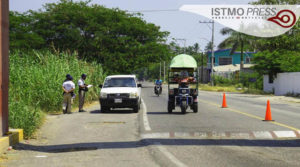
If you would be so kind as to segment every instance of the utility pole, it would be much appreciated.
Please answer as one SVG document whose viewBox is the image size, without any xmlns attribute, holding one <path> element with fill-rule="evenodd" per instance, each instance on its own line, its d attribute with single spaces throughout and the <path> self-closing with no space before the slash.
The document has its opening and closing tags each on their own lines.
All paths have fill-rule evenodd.
<svg viewBox="0 0 300 167">
<path fill-rule="evenodd" d="M 201 63 L 201 82 L 203 85 L 203 77 L 204 75 L 203 76 L 204 72 L 204 66 L 203 68 L 204 64 L 204 61 L 203 63 L 204 59 L 204 54 L 202 51 L 201 56 L 201 60 L 202 58 Z"/>
<path fill-rule="evenodd" d="M 162 72 L 161 67 L 161 60 L 160 62 L 160 70 L 159 79 L 161 79 L 161 70 Z"/>
<path fill-rule="evenodd" d="M 211 48 L 212 55 L 211 58 L 211 78 L 210 76 L 211 80 L 211 86 L 214 86 L 213 76 L 214 70 L 213 72 L 214 66 L 214 20 L 210 21 L 199 21 L 199 23 L 203 23 L 207 24 L 208 23 L 212 24 L 212 29 L 211 27 L 212 33 Z"/>
<path fill-rule="evenodd" d="M 164 74 L 163 83 L 165 80 L 165 60 L 164 63 Z"/>
<path fill-rule="evenodd" d="M 0 0 L 0 52 L 0 118 L 0 132 L 2 136 L 8 133 L 8 94 L 9 74 L 9 63 L 8 59 L 9 49 L 9 0 Z"/>
</svg>

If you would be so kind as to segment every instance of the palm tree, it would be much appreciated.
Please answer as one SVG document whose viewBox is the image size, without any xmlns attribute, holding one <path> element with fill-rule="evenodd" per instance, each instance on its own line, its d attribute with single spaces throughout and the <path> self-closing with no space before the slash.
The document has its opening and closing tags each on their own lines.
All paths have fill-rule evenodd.
<svg viewBox="0 0 300 167">
<path fill-rule="evenodd" d="M 193 46 L 194 51 L 196 54 L 199 53 L 200 47 L 201 46 L 197 43 L 196 42 Z"/>
<path fill-rule="evenodd" d="M 209 41 L 205 47 L 204 51 L 207 52 L 212 51 L 212 42 L 210 40 L 210 43 Z"/>
<path fill-rule="evenodd" d="M 218 48 L 225 48 L 231 45 L 232 47 L 230 54 L 231 55 L 235 52 L 237 48 L 239 48 L 240 45 L 241 52 L 240 56 L 241 60 L 240 66 L 240 70 L 241 72 L 244 66 L 244 56 L 243 51 L 244 53 L 244 48 L 245 44 L 249 46 L 250 45 L 251 47 L 251 39 L 250 37 L 246 35 L 235 31 L 229 28 L 224 28 L 221 30 L 221 34 L 224 35 L 231 35 L 223 41 L 218 45 Z"/>
</svg>

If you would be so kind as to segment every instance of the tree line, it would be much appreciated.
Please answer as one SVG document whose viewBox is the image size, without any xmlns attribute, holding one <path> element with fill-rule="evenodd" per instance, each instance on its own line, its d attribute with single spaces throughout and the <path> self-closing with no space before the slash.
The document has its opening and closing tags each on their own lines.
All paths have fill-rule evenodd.
<svg viewBox="0 0 300 167">
<path fill-rule="evenodd" d="M 117 8 L 111 9 L 95 4 L 91 5 L 89 1 L 72 2 L 71 0 L 61 0 L 57 3 L 49 3 L 44 5 L 42 9 L 35 11 L 30 10 L 24 13 L 10 12 L 10 50 L 53 50 L 63 52 L 78 53 L 79 58 L 89 61 L 98 61 L 108 73 L 130 73 L 135 70 L 148 65 L 170 57 L 169 47 L 165 42 L 169 32 L 161 31 L 159 26 L 147 22 L 141 18 L 141 14 L 137 13 L 128 13 Z"/>
</svg>

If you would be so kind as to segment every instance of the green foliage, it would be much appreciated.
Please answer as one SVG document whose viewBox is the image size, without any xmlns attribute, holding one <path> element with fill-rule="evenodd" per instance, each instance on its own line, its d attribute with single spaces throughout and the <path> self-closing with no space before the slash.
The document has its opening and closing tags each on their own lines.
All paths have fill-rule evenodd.
<svg viewBox="0 0 300 167">
<path fill-rule="evenodd" d="M 147 72 L 146 76 L 148 77 L 145 79 L 151 80 L 158 79 L 160 75 L 160 63 L 153 63 L 155 64 L 151 64 L 148 69 Z M 163 80 L 163 63 L 161 67 L 162 68 L 162 72 L 161 77 L 162 77 L 161 79 Z M 167 75 L 167 71 L 166 70 L 166 75 Z M 168 68 L 165 69 L 167 70 Z M 167 64 L 165 65 L 167 66 Z"/>
<path fill-rule="evenodd" d="M 214 82 L 216 86 L 230 86 L 235 85 L 236 88 L 242 88 L 244 87 L 256 89 L 263 89 L 263 77 L 259 73 L 253 72 L 255 73 L 245 73 L 237 74 L 239 73 L 233 74 L 230 78 L 226 78 L 221 76 L 215 75 L 213 76 Z M 257 80 L 254 83 L 249 81 L 250 78 L 254 78 Z"/>
<path fill-rule="evenodd" d="M 19 14 L 11 11 L 10 15 L 11 27 L 10 25 L 11 35 L 10 33 L 12 47 L 20 49 L 27 48 L 37 49 L 46 48 L 44 49 L 54 48 L 59 51 L 63 51 L 78 52 L 79 57 L 91 61 L 96 61 L 102 64 L 104 69 L 112 73 L 129 73 L 140 68 L 159 61 L 167 59 L 169 55 L 168 45 L 164 44 L 165 40 L 169 33 L 160 31 L 160 27 L 150 23 L 146 23 L 138 14 L 131 14 L 119 9 L 109 9 L 99 5 L 89 5 L 89 1 L 72 2 L 71 0 L 61 0 L 57 3 L 51 3 L 44 5 L 43 10 L 35 11 L 30 11 L 25 14 Z M 26 44 L 24 47 L 22 44 Z"/>
<path fill-rule="evenodd" d="M 282 53 L 281 57 L 281 61 L 280 66 L 283 71 L 288 72 L 299 72 L 300 70 L 300 52 L 298 51 L 299 52 L 293 51 L 284 51 L 286 52 Z"/>
<path fill-rule="evenodd" d="M 277 73 L 284 72 L 300 72 L 300 22 L 298 21 L 294 27 L 288 32 L 282 35 L 275 37 L 269 38 L 265 38 L 251 37 L 244 35 L 244 39 L 248 40 L 244 47 L 246 49 L 255 50 L 258 52 L 254 56 L 255 70 L 260 76 L 256 78 L 262 79 L 262 74 L 267 74 L 274 78 L 275 78 Z M 219 46 L 221 48 L 227 47 L 231 44 L 237 41 L 236 34 L 240 33 L 229 31 L 228 32 L 226 28 L 222 30 L 222 34 L 228 34 L 230 32 L 230 36 L 222 42 Z M 257 1 L 251 3 L 253 4 L 295 4 L 299 3 L 299 0 L 259 0 Z M 262 88 L 261 80 L 258 85 Z M 247 85 L 246 82 L 242 84 Z"/>
<path fill-rule="evenodd" d="M 32 31 L 33 29 L 32 25 L 33 23 L 33 19 L 30 15 L 26 14 L 27 13 L 23 14 L 16 12 L 10 12 L 9 15 L 9 19 L 10 25 L 9 29 L 10 33 L 9 35 L 10 39 L 10 50 L 19 49 L 27 50 L 32 48 L 39 49 L 45 44 L 45 40 L 38 34 L 36 32 Z"/>
<path fill-rule="evenodd" d="M 39 110 L 38 110 L 33 107 L 27 106 L 27 104 L 21 99 L 17 101 L 11 100 L 11 98 L 10 97 L 9 106 L 9 126 L 13 128 L 20 128 L 24 130 L 24 135 L 26 138 L 32 136 L 32 135 L 37 128 L 41 125 L 44 114 Z"/>
<path fill-rule="evenodd" d="M 241 73 L 239 77 L 239 83 L 241 83 L 242 87 L 254 88 L 255 89 L 262 90 L 263 88 L 263 76 L 256 72 L 252 72 L 254 73 Z M 256 79 L 256 82 L 252 82 L 248 81 L 251 79 Z"/>
<path fill-rule="evenodd" d="M 276 74 L 282 72 L 296 72 L 300 71 L 300 52 L 298 51 L 291 51 L 283 49 L 277 49 L 273 51 L 268 51 L 268 50 L 255 54 L 254 59 L 256 66 L 254 66 L 254 69 L 262 74 L 267 74 L 276 77 Z"/>
<path fill-rule="evenodd" d="M 226 86 L 231 85 L 235 85 L 238 81 L 234 79 L 233 80 L 233 76 L 231 79 L 216 75 L 213 76 L 214 83 L 216 86 L 221 85 Z"/>
<path fill-rule="evenodd" d="M 267 74 L 274 78 L 275 78 L 277 73 L 284 72 L 300 72 L 300 22 L 298 21 L 294 27 L 288 32 L 282 35 L 276 37 L 268 38 L 257 38 L 255 42 L 256 49 L 259 51 L 254 57 L 254 63 L 257 65 L 253 68 L 261 74 Z M 257 4 L 295 4 L 300 3 L 296 0 L 260 0 L 254 3 Z"/>
<path fill-rule="evenodd" d="M 76 54 L 70 54 L 62 53 L 55 55 L 48 52 L 40 52 L 34 51 L 27 53 L 19 51 L 10 53 L 10 83 L 9 96 L 10 126 L 14 128 L 24 128 L 26 136 L 31 136 L 35 129 L 40 125 L 42 116 L 42 111 L 47 112 L 61 111 L 62 101 L 62 84 L 67 73 L 71 74 L 74 78 L 74 82 L 77 86 L 77 81 L 80 77 L 82 73 L 86 73 L 88 75 L 86 83 L 96 86 L 90 89 L 89 90 L 87 100 L 89 101 L 97 99 L 98 95 L 98 90 L 97 86 L 102 82 L 104 77 L 101 65 L 99 65 L 93 62 L 89 63 L 84 61 L 78 60 Z M 79 100 L 75 99 L 75 106 Z M 77 94 L 78 86 L 75 92 Z"/>
<path fill-rule="evenodd" d="M 199 90 L 209 91 L 222 92 L 244 92 L 244 90 L 242 89 L 237 89 L 238 87 L 231 85 L 225 85 L 211 86 L 208 84 L 200 84 L 199 86 Z"/>
<path fill-rule="evenodd" d="M 254 67 L 254 69 L 263 75 L 263 74 L 267 74 L 275 77 L 277 73 L 282 72 L 282 71 L 280 67 L 280 53 L 277 51 L 272 52 L 268 51 L 261 51 L 263 52 L 258 52 L 258 53 L 254 55 L 254 61 L 256 64 Z"/>
</svg>

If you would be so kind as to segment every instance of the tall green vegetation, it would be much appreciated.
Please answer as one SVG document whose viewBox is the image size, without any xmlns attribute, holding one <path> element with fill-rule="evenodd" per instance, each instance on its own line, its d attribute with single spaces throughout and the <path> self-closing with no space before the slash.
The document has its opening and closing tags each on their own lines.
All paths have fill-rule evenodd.
<svg viewBox="0 0 300 167">
<path fill-rule="evenodd" d="M 10 18 L 10 89 L 9 91 L 10 127 L 17 128 L 24 128 L 26 136 L 31 136 L 34 131 L 40 124 L 44 113 L 61 110 L 62 96 L 62 91 L 61 86 L 66 74 L 70 73 L 76 81 L 83 72 L 88 74 L 87 83 L 97 85 L 102 82 L 104 75 L 103 70 L 105 74 L 124 73 L 132 73 L 137 70 L 146 67 L 151 64 L 166 60 L 170 57 L 169 47 L 165 43 L 168 32 L 161 31 L 159 26 L 149 23 L 142 19 L 141 15 L 137 13 L 130 13 L 117 9 L 110 9 L 100 5 L 94 5 L 90 4 L 91 0 L 75 2 L 71 0 L 60 0 L 59 2 L 46 4 L 41 10 L 22 13 L 10 11 Z M 88 94 L 88 100 L 96 99 L 97 95 L 97 88 L 93 87 Z"/>
<path fill-rule="evenodd" d="M 83 72 L 89 75 L 86 82 L 95 86 L 89 90 L 87 98 L 88 101 L 97 99 L 98 91 L 97 85 L 101 83 L 103 79 L 103 71 L 101 65 L 94 63 L 96 62 L 89 63 L 79 60 L 78 59 L 76 54 L 71 54 L 61 53 L 56 55 L 49 52 L 42 52 L 34 51 L 27 53 L 16 51 L 10 53 L 10 78 L 9 101 L 9 115 L 10 127 L 15 128 L 23 128 L 26 136 L 31 136 L 34 131 L 41 123 L 43 112 L 47 112 L 62 111 L 62 84 L 66 74 L 71 74 L 74 78 L 75 85 Z M 77 94 L 78 87 L 75 92 Z M 78 102 L 76 98 L 74 102 Z"/>
<path fill-rule="evenodd" d="M 254 67 L 255 71 L 259 73 L 260 77 L 265 74 L 268 74 L 270 77 L 275 78 L 277 73 L 284 72 L 300 72 L 300 24 L 299 20 L 291 30 L 284 34 L 276 37 L 268 38 L 251 37 L 244 35 L 247 42 L 246 47 L 257 51 L 257 54 L 254 55 L 254 61 L 255 65 Z M 282 4 L 280 5 L 289 4 L 299 4 L 299 0 L 259 0 L 251 4 Z M 223 48 L 228 46 L 228 44 L 233 43 L 237 41 L 236 34 L 240 34 L 239 33 L 231 31 L 230 36 L 221 43 L 219 47 Z"/>
<path fill-rule="evenodd" d="M 256 64 L 255 69 L 257 71 L 261 74 L 267 74 L 274 78 L 277 73 L 284 72 L 300 72 L 300 22 L 298 21 L 294 27 L 288 32 L 282 35 L 276 37 L 268 38 L 256 38 L 256 47 L 259 52 L 255 55 L 254 60 Z M 296 4 L 300 2 L 297 0 L 260 0 L 254 3 L 257 4 Z"/>
<path fill-rule="evenodd" d="M 45 49 L 54 48 L 61 51 L 65 51 L 78 52 L 79 58 L 85 59 L 89 61 L 96 61 L 104 66 L 102 67 L 111 73 L 130 73 L 135 70 L 166 58 L 169 56 L 168 47 L 165 43 L 166 38 L 169 33 L 160 31 L 160 27 L 147 22 L 142 19 L 140 14 L 134 14 L 123 11 L 119 9 L 109 9 L 99 5 L 90 5 L 90 1 L 73 2 L 70 0 L 61 0 L 57 3 L 53 3 L 45 4 L 43 9 L 38 11 L 29 11 L 25 13 L 10 12 L 10 29 L 11 49 Z"/>
</svg>

